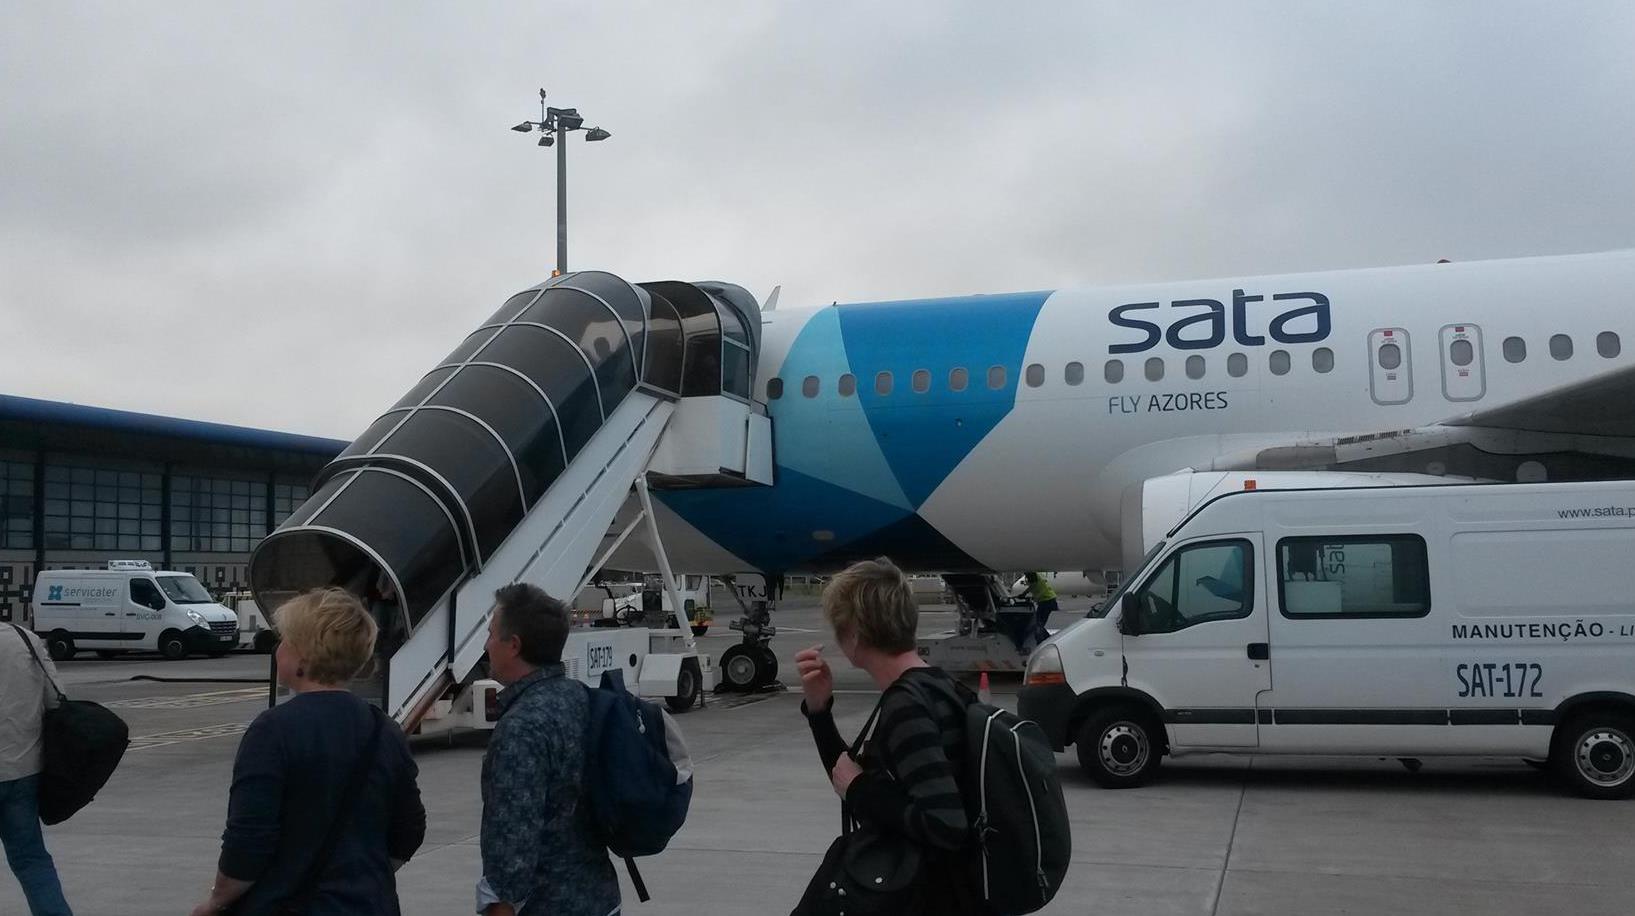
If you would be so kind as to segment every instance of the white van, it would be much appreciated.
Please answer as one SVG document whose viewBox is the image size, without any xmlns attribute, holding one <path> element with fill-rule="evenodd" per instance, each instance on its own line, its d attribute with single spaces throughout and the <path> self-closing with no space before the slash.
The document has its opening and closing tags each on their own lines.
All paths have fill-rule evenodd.
<svg viewBox="0 0 1635 916">
<path fill-rule="evenodd" d="M 236 614 L 218 604 L 193 576 L 181 572 L 155 571 L 147 561 L 114 560 L 107 569 L 63 569 L 40 572 L 34 587 L 34 630 L 46 641 L 51 657 L 58 661 L 68 660 L 81 650 L 92 650 L 104 658 L 128 651 L 156 651 L 173 661 L 197 652 L 220 657 L 236 647 L 239 633 Z"/>
<path fill-rule="evenodd" d="M 1622 799 L 1635 793 L 1635 481 L 1234 492 L 1205 502 L 1167 533 L 1100 616 L 1077 621 L 1041 646 L 1030 660 L 1019 713 L 1040 723 L 1058 750 L 1075 743 L 1081 764 L 1103 787 L 1135 786 L 1153 778 L 1162 756 L 1198 752 L 1419 757 L 1445 755 L 1520 757 L 1553 768 L 1585 796 Z"/>
</svg>

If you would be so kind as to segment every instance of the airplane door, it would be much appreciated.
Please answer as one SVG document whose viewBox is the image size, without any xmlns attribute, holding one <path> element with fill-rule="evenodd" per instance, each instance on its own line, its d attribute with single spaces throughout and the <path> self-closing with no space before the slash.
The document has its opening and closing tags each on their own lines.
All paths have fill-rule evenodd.
<svg viewBox="0 0 1635 916">
<path fill-rule="evenodd" d="M 1479 327 L 1468 324 L 1444 326 L 1440 332 L 1440 355 L 1443 391 L 1448 401 L 1471 401 L 1480 399 L 1485 393 L 1485 372 L 1482 341 Z"/>
<path fill-rule="evenodd" d="M 1374 401 L 1382 405 L 1404 404 L 1411 400 L 1413 393 L 1409 336 L 1405 329 L 1397 328 L 1385 328 L 1371 331 L 1368 338 L 1371 394 Z"/>
</svg>

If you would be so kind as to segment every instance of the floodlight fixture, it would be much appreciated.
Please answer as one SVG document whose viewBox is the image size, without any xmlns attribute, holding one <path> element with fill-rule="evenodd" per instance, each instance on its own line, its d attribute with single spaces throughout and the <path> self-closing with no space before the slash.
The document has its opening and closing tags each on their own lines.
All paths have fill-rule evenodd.
<svg viewBox="0 0 1635 916">
<path fill-rule="evenodd" d="M 587 142 L 595 142 L 607 139 L 611 136 L 610 132 L 595 126 L 589 130 L 586 136 Z"/>
</svg>

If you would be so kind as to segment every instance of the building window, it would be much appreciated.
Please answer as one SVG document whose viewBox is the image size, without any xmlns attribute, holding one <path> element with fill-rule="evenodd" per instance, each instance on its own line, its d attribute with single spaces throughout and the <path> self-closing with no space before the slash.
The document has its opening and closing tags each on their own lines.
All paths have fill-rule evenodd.
<svg viewBox="0 0 1635 916">
<path fill-rule="evenodd" d="M 1302 619 L 1424 617 L 1431 607 L 1425 540 L 1416 535 L 1347 535 L 1343 536 L 1285 538 L 1278 542 L 1278 577 L 1279 599 L 1284 617 Z"/>
<path fill-rule="evenodd" d="M 0 461 L 0 547 L 12 549 L 34 549 L 33 519 L 34 513 L 34 465 L 30 463 L 9 461 Z"/>
<path fill-rule="evenodd" d="M 1032 388 L 1037 388 L 1042 386 L 1045 379 L 1045 369 L 1041 364 L 1035 363 L 1027 366 L 1024 375 L 1026 384 Z"/>
<path fill-rule="evenodd" d="M 1269 356 L 1269 368 L 1272 374 L 1279 376 L 1287 374 L 1291 367 L 1291 358 L 1287 350 L 1273 350 Z"/>
<path fill-rule="evenodd" d="M 912 388 L 915 393 L 924 393 L 928 392 L 930 384 L 930 374 L 928 370 L 922 369 L 914 371 L 911 377 L 911 384 Z"/>
<path fill-rule="evenodd" d="M 265 483 L 258 481 L 185 475 L 178 475 L 172 478 L 171 507 L 172 550 L 183 552 L 245 553 L 254 548 L 266 531 Z"/>
<path fill-rule="evenodd" d="M 890 396 L 893 386 L 893 377 L 891 372 L 887 371 L 877 373 L 875 381 L 875 390 L 877 395 L 882 396 Z"/>
<path fill-rule="evenodd" d="M 1610 359 L 1619 356 L 1621 352 L 1621 342 L 1619 336 L 1615 332 L 1605 331 L 1597 335 L 1596 342 L 1598 354 L 1602 357 Z"/>
<path fill-rule="evenodd" d="M 1145 361 L 1144 373 L 1147 380 L 1155 382 L 1162 380 L 1165 373 L 1165 364 L 1161 357 L 1151 357 Z"/>
<path fill-rule="evenodd" d="M 1067 362 L 1064 371 L 1064 381 L 1069 386 L 1077 386 L 1081 385 L 1084 379 L 1084 365 L 1080 362 Z"/>
<path fill-rule="evenodd" d="M 1515 363 L 1523 362 L 1526 358 L 1527 352 L 1525 341 L 1519 337 L 1512 336 L 1505 339 L 1502 344 L 1502 350 L 1504 357 L 1508 362 Z"/>
<path fill-rule="evenodd" d="M 1006 379 L 1007 375 L 1006 370 L 1003 366 L 991 366 L 987 372 L 987 384 L 989 389 L 996 390 L 1002 390 L 1006 385 Z"/>
<path fill-rule="evenodd" d="M 1334 369 L 1334 355 L 1332 349 L 1325 347 L 1319 347 L 1312 352 L 1312 368 L 1319 373 L 1328 373 Z"/>
<path fill-rule="evenodd" d="M 814 375 L 809 375 L 804 378 L 802 384 L 802 393 L 804 397 L 810 399 L 818 396 L 820 388 L 820 381 L 818 377 Z"/>
<path fill-rule="evenodd" d="M 951 370 L 949 376 L 949 390 L 956 392 L 963 392 L 968 386 L 969 381 L 967 368 L 959 367 Z"/>
<path fill-rule="evenodd" d="M 1107 383 L 1114 384 L 1121 382 L 1124 376 L 1124 366 L 1121 360 L 1115 359 L 1109 359 L 1104 366 L 1104 378 Z"/>
<path fill-rule="evenodd" d="M 1549 350 L 1552 357 L 1560 362 L 1572 358 L 1574 349 L 1571 337 L 1563 334 L 1552 335 L 1549 341 Z"/>
<path fill-rule="evenodd" d="M 1248 366 L 1248 360 L 1246 355 L 1242 353 L 1233 353 L 1229 355 L 1227 362 L 1227 371 L 1229 376 L 1236 378 L 1242 377 L 1247 374 Z"/>
<path fill-rule="evenodd" d="M 1206 362 L 1203 356 L 1194 354 L 1188 357 L 1185 363 L 1185 371 L 1188 378 L 1195 380 L 1202 379 L 1206 371 Z"/>
<path fill-rule="evenodd" d="M 276 484 L 274 490 L 274 527 L 282 525 L 309 496 L 309 489 L 306 485 L 296 484 Z"/>
<path fill-rule="evenodd" d="M 47 464 L 45 475 L 44 511 L 45 547 L 51 549 L 142 552 L 161 550 L 162 479 L 160 474 L 91 467 Z"/>
<path fill-rule="evenodd" d="M 838 394 L 842 397 L 851 397 L 855 395 L 856 387 L 856 376 L 850 373 L 845 373 L 838 379 L 837 388 Z"/>
<path fill-rule="evenodd" d="M 767 400 L 773 401 L 780 399 L 783 394 L 784 383 L 782 379 L 778 377 L 774 377 L 768 380 L 767 387 Z"/>
</svg>

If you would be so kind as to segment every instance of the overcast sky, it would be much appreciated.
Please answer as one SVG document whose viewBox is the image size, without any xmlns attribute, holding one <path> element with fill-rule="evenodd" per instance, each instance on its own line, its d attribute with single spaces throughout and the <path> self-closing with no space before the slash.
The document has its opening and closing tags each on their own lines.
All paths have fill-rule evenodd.
<svg viewBox="0 0 1635 916">
<path fill-rule="evenodd" d="M 1635 245 L 1635 3 L 1321 3 L 597 2 L 576 3 L 5 3 L 0 21 L 0 392 L 351 439 L 512 292 L 544 279 L 554 262 L 554 156 L 508 126 L 538 116 L 537 88 L 614 133 L 607 143 L 570 147 L 570 266 L 611 270 L 629 279 L 727 279 L 762 296 L 781 283 L 783 305 L 1605 250 Z"/>
</svg>

